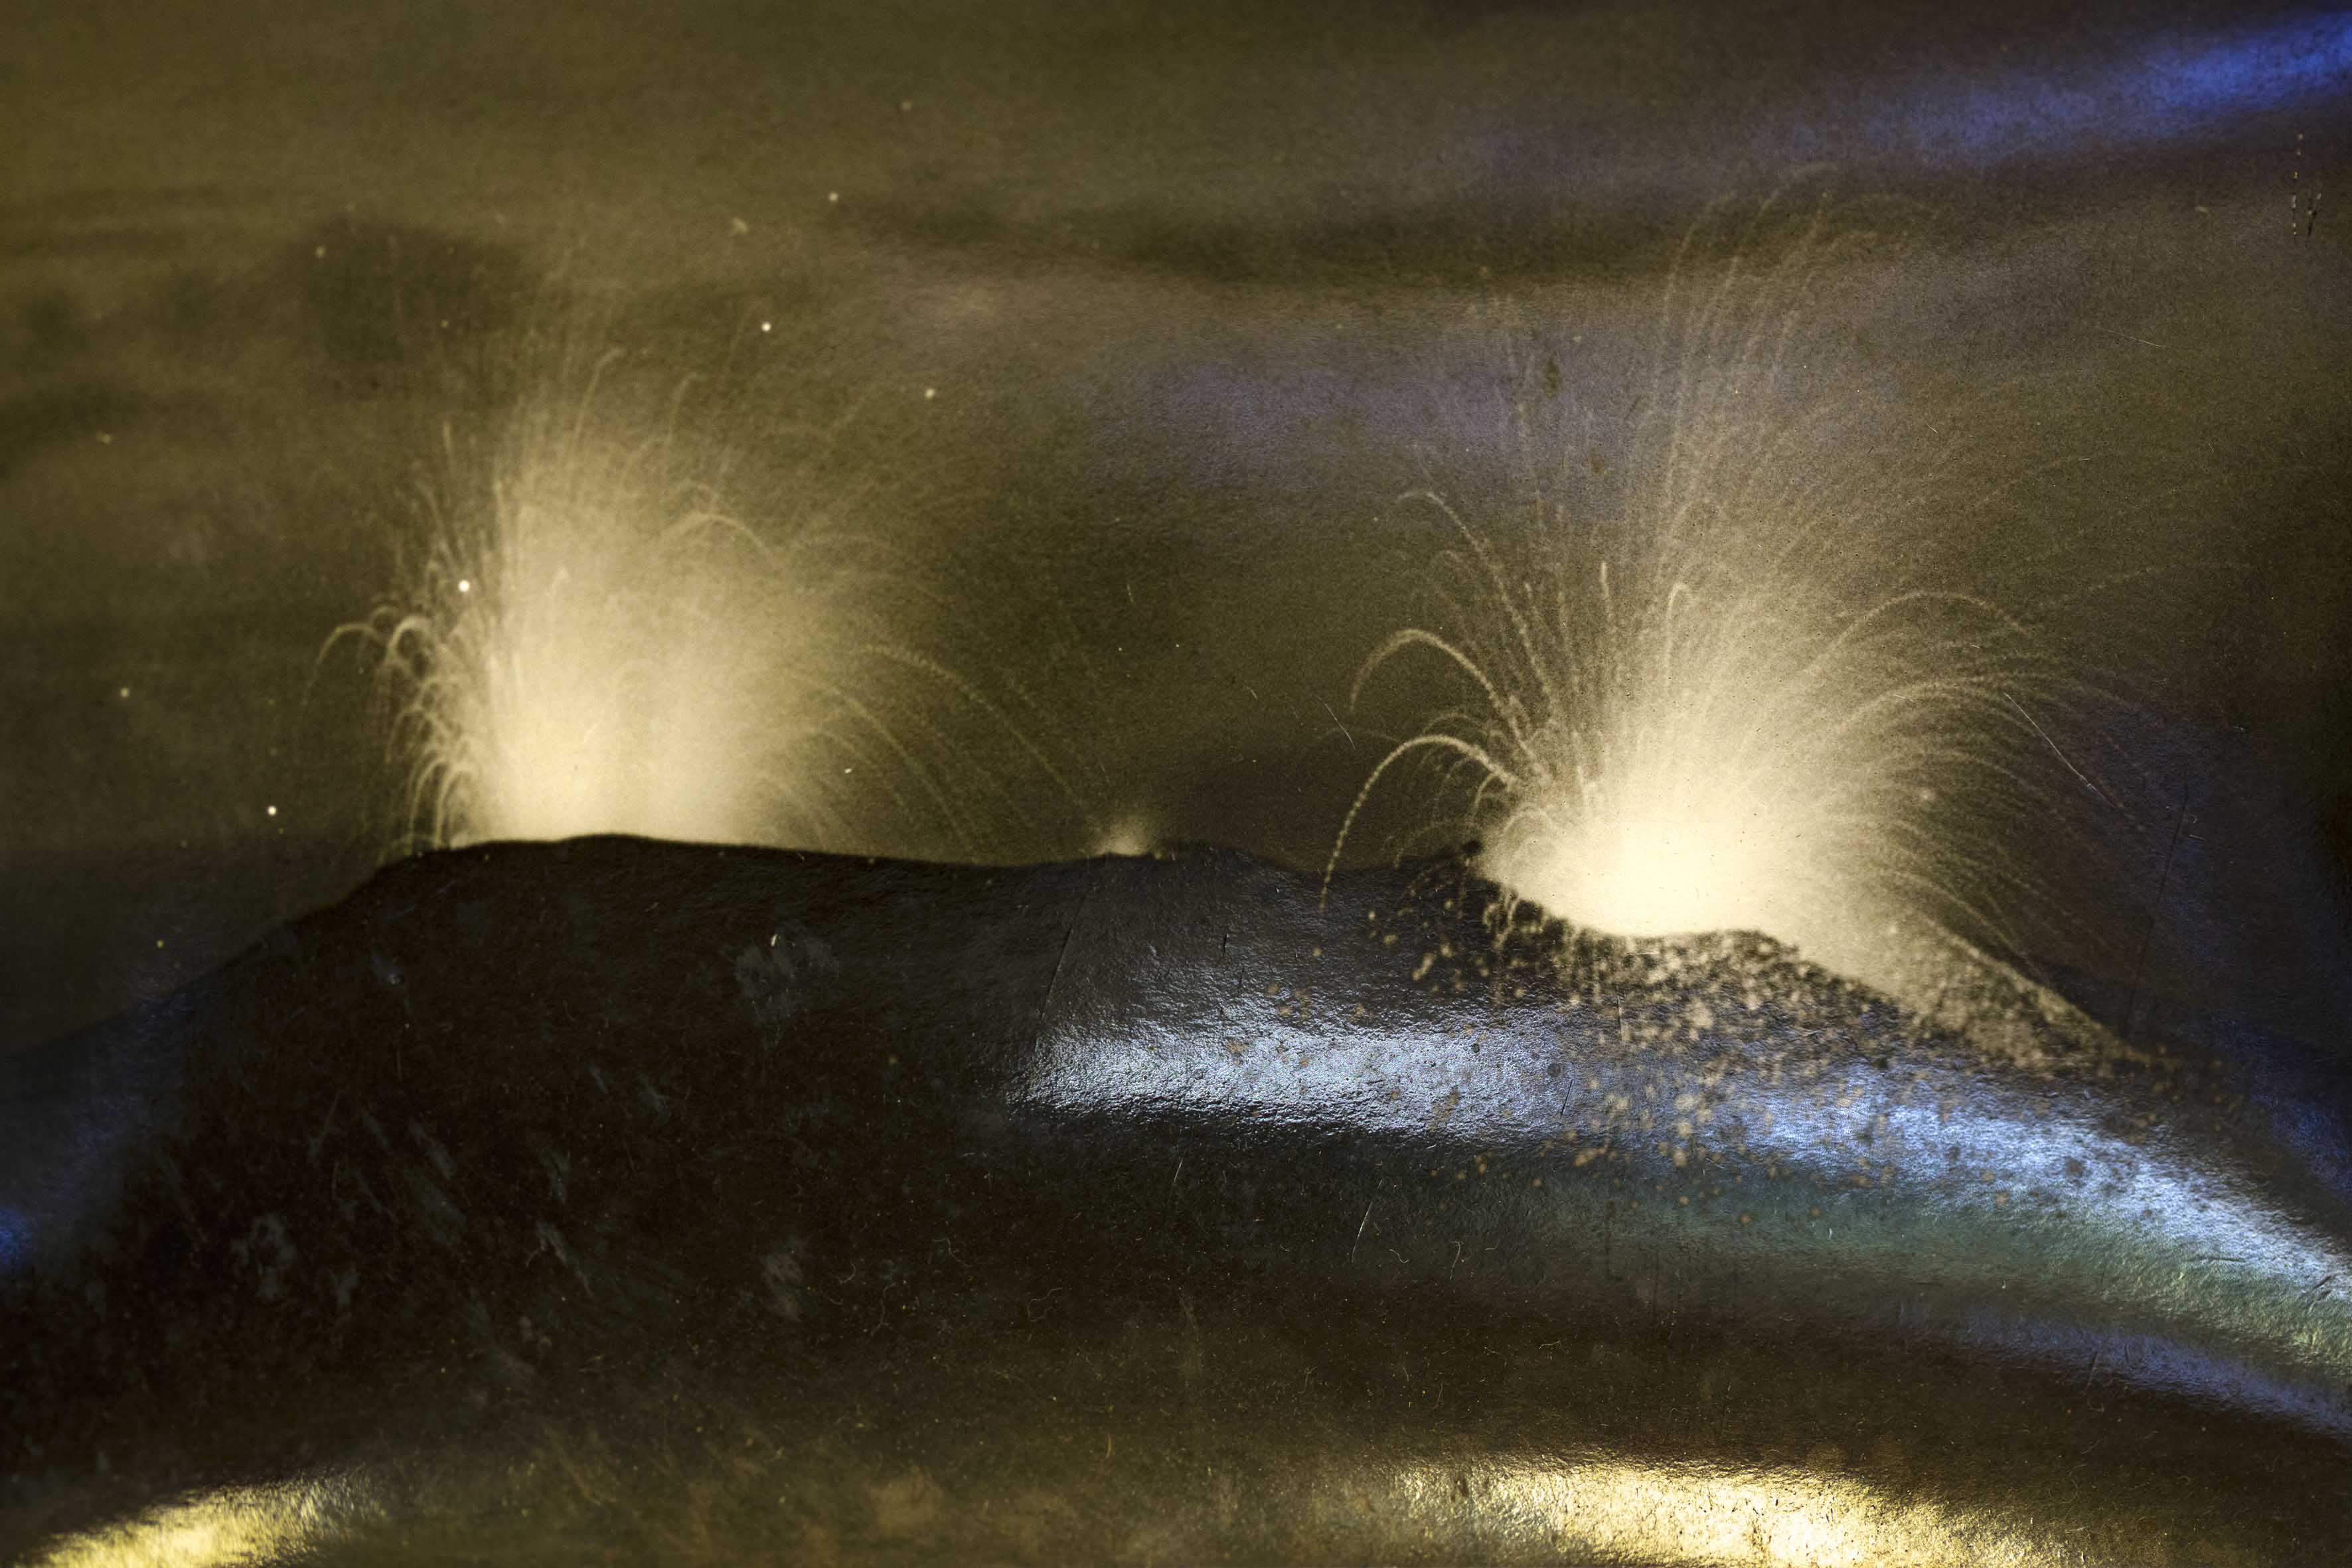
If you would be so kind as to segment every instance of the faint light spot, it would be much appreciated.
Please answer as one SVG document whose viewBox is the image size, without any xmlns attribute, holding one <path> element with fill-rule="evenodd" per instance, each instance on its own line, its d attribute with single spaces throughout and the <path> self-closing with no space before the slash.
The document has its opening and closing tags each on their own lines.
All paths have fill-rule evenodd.
<svg viewBox="0 0 2352 1568">
<path fill-rule="evenodd" d="M 268 816 L 275 817 L 278 813 L 278 808 L 274 805 L 268 805 L 266 808 L 266 813 Z"/>
<path fill-rule="evenodd" d="M 928 386 L 924 389 L 923 395 L 926 401 L 934 400 L 938 390 L 934 387 Z"/>
<path fill-rule="evenodd" d="M 27 1216 L 16 1209 L 0 1206 L 0 1275 L 11 1273 L 30 1256 L 31 1225 Z"/>
<path fill-rule="evenodd" d="M 900 112 L 910 112 L 914 106 L 913 100 L 901 100 L 899 105 Z"/>
<path fill-rule="evenodd" d="M 469 594 L 471 590 L 470 579 L 461 578 L 457 584 L 459 594 Z"/>
<path fill-rule="evenodd" d="M 1158 844 L 1159 835 L 1153 823 L 1146 815 L 1139 812 L 1126 816 L 1110 825 L 1097 838 L 1094 849 L 1095 855 L 1136 858 L 1150 855 Z"/>
<path fill-rule="evenodd" d="M 124 686 L 119 689 L 118 695 L 120 700 L 128 700 L 131 695 L 131 688 Z"/>
<path fill-rule="evenodd" d="M 762 333 L 770 333 L 772 330 L 772 322 L 769 321 L 761 321 L 760 328 Z"/>
<path fill-rule="evenodd" d="M 730 217 L 730 234 L 740 237 L 748 235 L 751 231 L 749 222 L 739 216 Z"/>
<path fill-rule="evenodd" d="M 829 204 L 837 204 L 841 198 L 837 191 L 829 191 L 826 198 Z"/>
</svg>

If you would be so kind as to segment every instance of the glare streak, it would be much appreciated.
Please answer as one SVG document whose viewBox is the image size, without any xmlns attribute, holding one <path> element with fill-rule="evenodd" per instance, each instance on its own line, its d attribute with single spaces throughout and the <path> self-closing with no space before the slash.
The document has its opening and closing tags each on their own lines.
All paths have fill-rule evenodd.
<svg viewBox="0 0 2352 1568">
<path fill-rule="evenodd" d="M 2352 1431 L 2352 1414 L 2335 1394 L 2352 1381 L 2352 1253 L 2218 1149 L 2191 1146 L 2157 1128 L 2118 1133 L 2110 1106 L 2053 1102 L 2050 1079 L 1986 1063 L 1951 1061 L 1891 1077 L 1863 1050 L 1795 1071 L 1776 1044 L 1711 1056 L 1712 1117 L 1673 1136 L 1637 1119 L 1673 1063 L 1607 1042 L 1596 1016 L 1576 1025 L 1571 1071 L 1558 1079 L 1545 1070 L 1562 1050 L 1548 1008 L 1516 1023 L 1498 1016 L 1481 1053 L 1419 1021 L 1301 1024 L 1267 1006 L 1227 1007 L 1214 1025 L 1139 1014 L 1048 1033 L 1028 1095 L 1052 1110 L 1400 1137 L 1449 1161 L 1507 1151 L 1550 1179 L 1512 1200 L 1552 1247 L 1590 1247 L 1601 1200 L 1661 1194 L 1663 1214 L 1686 1214 L 1696 1229 L 1675 1232 L 1684 1267 L 1759 1279 L 1848 1279 L 1830 1298 L 1858 1321 L 1923 1289 L 1980 1306 L 1914 1330 L 2005 1347 L 2012 1354 L 2078 1366 L 2098 1335 L 2116 1341 L 2105 1363 L 2116 1377 L 2272 1407 L 2329 1430 Z M 1737 1223 L 1741 1210 L 1768 1221 L 1757 1230 Z M 2039 989 L 2010 977 L 2029 1005 Z M 2073 1322 L 2063 1344 L 2049 1320 Z"/>
<path fill-rule="evenodd" d="M 226 1568 L 232 1564 L 263 1564 L 289 1561 L 329 1544 L 346 1531 L 380 1511 L 364 1478 L 353 1473 L 262 1485 L 222 1488 L 152 1508 L 126 1521 L 70 1537 L 33 1560 L 41 1568 Z"/>
<path fill-rule="evenodd" d="M 1596 1455 L 1587 1458 L 1509 1457 L 1468 1464 L 1420 1464 L 1401 1468 L 1391 1483 L 1397 1500 L 1412 1514 L 1451 1518 L 1465 1484 L 1479 1504 L 1481 1520 L 1498 1533 L 1531 1534 L 1559 1553 L 1696 1568 L 2023 1568 L 2120 1562 L 2116 1556 L 2086 1554 L 2074 1535 L 2040 1528 L 2022 1510 L 1951 1504 L 1925 1494 L 1899 1495 L 1860 1478 L 1790 1467 L 1735 1467 L 1700 1462 L 1649 1463 Z"/>
</svg>

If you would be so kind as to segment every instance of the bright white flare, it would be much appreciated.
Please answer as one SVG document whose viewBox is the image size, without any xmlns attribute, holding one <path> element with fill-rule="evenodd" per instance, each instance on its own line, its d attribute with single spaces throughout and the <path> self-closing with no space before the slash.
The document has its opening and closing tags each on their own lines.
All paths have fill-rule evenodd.
<svg viewBox="0 0 2352 1568">
<path fill-rule="evenodd" d="M 1769 929 L 1781 923 L 1772 910 L 1774 889 L 1785 881 L 1783 857 L 1763 805 L 1673 780 L 1661 781 L 1654 794 L 1660 804 L 1615 812 L 1599 804 L 1591 816 L 1553 833 L 1525 829 L 1488 855 L 1493 874 L 1547 907 L 1579 914 L 1580 922 L 1627 936 L 1657 936 L 1723 929 Z"/>
<path fill-rule="evenodd" d="M 1967 541 L 2008 459 L 1980 408 L 1906 409 L 1899 378 L 1858 365 L 1812 315 L 1826 277 L 1874 236 L 1834 233 L 1819 212 L 1760 269 L 1737 255 L 1701 289 L 1678 263 L 1655 364 L 1610 492 L 1591 505 L 1601 458 L 1572 439 L 1556 359 L 1521 378 L 1513 402 L 1536 528 L 1524 548 L 1491 541 L 1435 492 L 1423 494 L 1457 530 L 1443 605 L 1456 635 L 1407 629 L 1377 648 L 1356 685 L 1411 649 L 1447 662 L 1474 696 L 1384 757 L 1358 797 L 1356 811 L 1392 764 L 1426 759 L 1466 790 L 1483 870 L 1513 893 L 1584 928 L 1632 937 L 1740 928 L 1770 933 L 1828 966 L 1926 1006 L 1968 941 L 2013 946 L 2044 896 L 2021 847 L 2069 789 L 2096 793 L 2051 738 L 2088 689 L 2063 674 L 2029 628 L 1984 597 L 1941 584 L 1955 541 Z"/>
<path fill-rule="evenodd" d="M 502 439 L 482 455 L 449 447 L 447 486 L 432 496 L 430 549 L 405 572 L 394 598 L 358 632 L 382 649 L 381 681 L 394 711 L 393 750 L 408 771 L 407 842 L 426 847 L 609 833 L 848 851 L 979 855 L 1024 804 L 992 784 L 949 726 L 958 718 L 1046 777 L 1043 797 L 1067 798 L 1058 774 L 1000 708 L 938 660 L 906 646 L 887 610 L 914 596 L 929 626 L 940 618 L 899 581 L 886 554 L 802 479 L 781 485 L 803 509 L 753 525 L 723 510 L 715 481 L 722 462 L 679 429 L 680 398 L 614 390 L 616 353 L 590 365 L 559 364 L 509 417 Z"/>
<path fill-rule="evenodd" d="M 1845 614 L 1819 585 L 1775 583 L 1757 574 L 1696 590 L 1679 579 L 1619 613 L 1601 567 L 1595 579 L 1596 625 L 1560 636 L 1531 675 L 1545 701 L 1482 739 L 1500 763 L 1483 816 L 1484 868 L 1506 887 L 1577 924 L 1631 937 L 1742 928 L 1772 933 L 1841 972 L 1883 984 L 1918 963 L 1921 926 L 2006 939 L 2032 887 L 2010 839 L 2042 795 L 2041 739 L 2027 704 L 2043 705 L 2055 683 L 2021 629 L 1986 605 L 1958 595 L 1913 593 Z"/>
<path fill-rule="evenodd" d="M 630 438 L 599 405 L 593 381 L 569 405 L 525 406 L 467 502 L 436 506 L 433 547 L 379 624 L 412 773 L 411 826 L 434 845 L 614 832 L 699 841 L 742 841 L 774 837 L 780 814 L 824 805 L 807 795 L 796 760 L 824 725 L 834 648 L 845 629 L 821 583 L 728 514 L 688 469 L 674 430 Z"/>
<path fill-rule="evenodd" d="M 447 736 L 434 812 L 463 838 L 557 838 L 592 832 L 624 832 L 688 840 L 741 840 L 764 832 L 768 809 L 760 750 L 775 745 L 782 671 L 804 668 L 821 630 L 773 604 L 775 565 L 739 524 L 688 506 L 675 516 L 628 456 L 579 447 L 526 457 L 497 488 L 496 558 L 484 563 L 482 586 L 440 631 L 446 652 L 467 667 L 446 691 Z"/>
</svg>

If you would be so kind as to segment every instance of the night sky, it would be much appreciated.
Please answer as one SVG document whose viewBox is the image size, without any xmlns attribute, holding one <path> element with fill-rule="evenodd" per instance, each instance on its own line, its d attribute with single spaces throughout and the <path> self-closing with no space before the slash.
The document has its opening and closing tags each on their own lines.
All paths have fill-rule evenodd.
<svg viewBox="0 0 2352 1568">
<path fill-rule="evenodd" d="M 1952 543 L 1956 568 L 2021 605 L 2067 599 L 2067 649 L 2136 693 L 2137 718 L 2103 742 L 2138 768 L 2132 802 L 2162 851 L 2080 889 L 2086 915 L 2171 988 L 2329 1039 L 2352 1023 L 2345 907 L 2352 893 L 2352 26 L 2340 15 L 2234 5 L 2058 6 L 1514 5 L 573 4 L 331 5 L 34 5 L 16 8 L 0 58 L 0 1047 L 52 1037 L 200 973 L 267 928 L 354 888 L 399 840 L 403 808 L 358 622 L 425 542 L 429 498 L 521 395 L 523 342 L 590 321 L 711 451 L 751 510 L 816 510 L 900 562 L 898 633 L 1016 717 L 1072 795 L 997 823 L 985 852 L 1008 860 L 1088 854 L 1112 841 L 1216 840 L 1318 867 L 1383 740 L 1410 731 L 1431 694 L 1404 679 L 1349 708 L 1354 668 L 1391 630 L 1426 617 L 1443 521 L 1406 491 L 1493 492 L 1503 327 L 1533 328 L 1592 407 L 1628 399 L 1679 240 L 1780 192 L 1901 205 L 1915 243 L 1843 327 L 1893 395 L 1964 386 L 2002 407 L 2035 477 L 2004 528 Z M 932 823 L 877 807 L 841 848 L 957 854 Z M 1393 853 L 1430 802 L 1384 795 L 1349 853 Z M 1003 792 L 1031 788 L 1001 742 L 947 723 Z"/>
</svg>

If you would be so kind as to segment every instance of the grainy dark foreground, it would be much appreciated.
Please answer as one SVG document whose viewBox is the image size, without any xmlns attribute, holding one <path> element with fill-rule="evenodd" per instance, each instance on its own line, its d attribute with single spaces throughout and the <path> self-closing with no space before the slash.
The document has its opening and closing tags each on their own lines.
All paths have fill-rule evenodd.
<svg viewBox="0 0 2352 1568">
<path fill-rule="evenodd" d="M 1534 924 L 1453 862 L 1316 880 L 1223 851 L 994 871 L 604 838 L 442 854 L 403 864 L 190 989 L 100 1029 L 0 1063 L 0 1558 L 30 1562 L 1517 1559 L 1707 1563 L 2322 1563 L 2352 1561 L 2352 1178 L 2341 1081 L 2277 1043 L 2220 1033 L 2121 1045 L 2037 988 L 1992 977 L 1922 1021 L 1751 936 L 1611 944 Z"/>
</svg>

